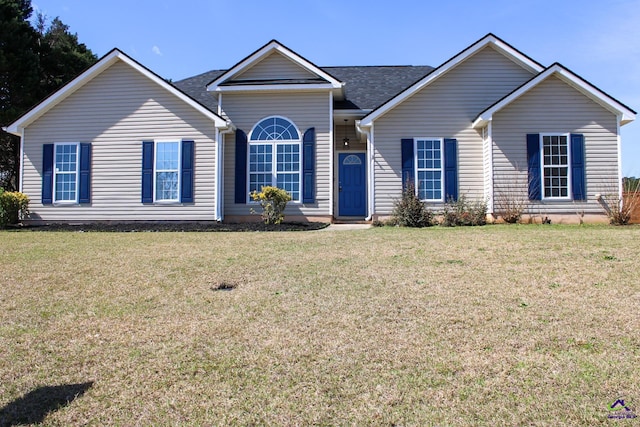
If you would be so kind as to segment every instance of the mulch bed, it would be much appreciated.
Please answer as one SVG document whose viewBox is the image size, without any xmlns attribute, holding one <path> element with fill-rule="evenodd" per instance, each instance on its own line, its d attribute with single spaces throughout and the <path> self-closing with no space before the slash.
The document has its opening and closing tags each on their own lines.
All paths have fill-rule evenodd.
<svg viewBox="0 0 640 427">
<path fill-rule="evenodd" d="M 136 222 L 134 223 L 99 223 L 77 224 L 54 223 L 43 225 L 23 225 L 7 227 L 8 230 L 41 232 L 54 231 L 87 232 L 266 232 L 289 231 L 304 231 L 321 230 L 330 224 L 320 222 L 298 223 L 285 223 L 274 225 L 269 225 L 259 222 L 233 224 L 210 222 Z"/>
</svg>

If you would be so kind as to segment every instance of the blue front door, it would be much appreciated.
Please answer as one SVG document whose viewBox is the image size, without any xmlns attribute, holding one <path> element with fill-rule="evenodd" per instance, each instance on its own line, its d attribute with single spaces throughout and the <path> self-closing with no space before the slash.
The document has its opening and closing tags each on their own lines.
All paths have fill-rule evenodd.
<svg viewBox="0 0 640 427">
<path fill-rule="evenodd" d="M 339 153 L 339 216 L 355 216 L 362 217 L 366 216 L 366 184 L 365 153 Z"/>
</svg>

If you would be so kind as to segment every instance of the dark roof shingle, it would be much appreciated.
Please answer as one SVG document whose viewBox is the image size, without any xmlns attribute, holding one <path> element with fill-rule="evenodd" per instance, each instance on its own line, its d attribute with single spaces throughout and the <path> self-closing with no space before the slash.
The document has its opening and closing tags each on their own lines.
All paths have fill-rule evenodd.
<svg viewBox="0 0 640 427">
<path fill-rule="evenodd" d="M 344 83 L 345 95 L 346 99 L 335 102 L 334 109 L 374 109 L 410 86 L 431 72 L 435 68 L 428 66 L 353 66 L 333 67 L 320 67 L 325 71 Z M 173 83 L 177 88 L 185 92 L 214 111 L 218 108 L 215 100 L 206 90 L 206 85 L 224 73 L 227 70 L 213 70 Z"/>
</svg>

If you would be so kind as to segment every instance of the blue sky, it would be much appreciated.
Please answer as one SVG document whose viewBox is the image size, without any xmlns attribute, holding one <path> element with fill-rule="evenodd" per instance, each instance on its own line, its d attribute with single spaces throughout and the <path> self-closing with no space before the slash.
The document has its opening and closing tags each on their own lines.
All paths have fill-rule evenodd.
<svg viewBox="0 0 640 427">
<path fill-rule="evenodd" d="M 438 65 L 490 32 L 501 38 L 545 66 L 557 61 L 636 111 L 640 111 L 640 0 L 488 0 L 483 2 L 455 0 L 440 1 L 324 0 L 194 0 L 179 1 L 150 0 L 32 0 L 32 5 L 50 18 L 58 16 L 99 57 L 117 47 L 163 77 L 177 80 L 210 70 L 228 68 L 270 40 L 276 39 L 319 66 L 342 65 Z M 622 127 L 623 175 L 640 176 L 640 119 Z"/>
</svg>

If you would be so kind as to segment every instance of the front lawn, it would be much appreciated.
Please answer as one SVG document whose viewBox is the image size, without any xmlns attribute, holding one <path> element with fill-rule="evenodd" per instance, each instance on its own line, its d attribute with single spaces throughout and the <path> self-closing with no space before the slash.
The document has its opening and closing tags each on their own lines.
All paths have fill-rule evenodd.
<svg viewBox="0 0 640 427">
<path fill-rule="evenodd" d="M 640 227 L 554 226 L 407 229 L 385 228 L 352 231 L 201 233 L 0 232 L 0 426 L 28 422 L 52 425 L 515 425 L 591 425 L 625 421 L 610 421 L 608 407 L 620 397 L 640 416 Z"/>
</svg>

